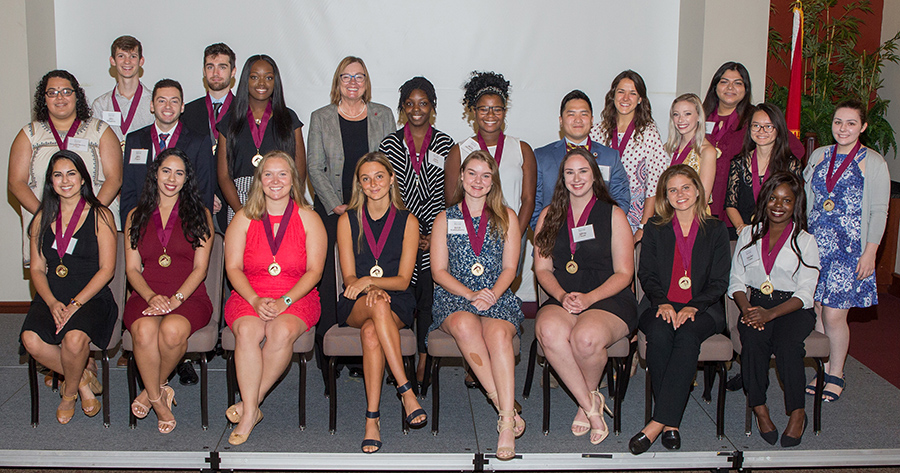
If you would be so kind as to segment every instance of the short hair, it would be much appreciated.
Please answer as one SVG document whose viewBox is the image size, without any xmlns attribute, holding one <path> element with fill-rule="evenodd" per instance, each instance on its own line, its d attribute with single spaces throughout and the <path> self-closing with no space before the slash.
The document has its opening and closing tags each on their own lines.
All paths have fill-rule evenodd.
<svg viewBox="0 0 900 473">
<path fill-rule="evenodd" d="M 365 75 L 365 83 L 366 89 L 362 95 L 363 102 L 367 103 L 371 100 L 372 94 L 371 87 L 372 89 L 369 73 L 365 64 L 361 58 L 354 56 L 347 56 L 341 60 L 336 69 L 333 76 L 332 86 L 330 95 L 331 103 L 337 105 L 341 100 L 340 89 L 341 81 L 340 76 L 345 68 L 351 64 L 356 63 L 360 64 Z"/>
<path fill-rule="evenodd" d="M 79 84 L 75 76 L 65 70 L 52 70 L 45 74 L 39 82 L 36 87 L 34 98 L 33 117 L 34 121 L 45 121 L 49 120 L 49 111 L 45 95 L 48 83 L 50 78 L 60 78 L 69 81 L 75 92 L 76 102 L 76 117 L 83 122 L 89 120 L 92 115 L 91 109 L 87 101 L 86 95 L 83 89 Z"/>
<path fill-rule="evenodd" d="M 142 58 L 142 43 L 134 37 L 129 35 L 124 35 L 115 39 L 111 45 L 111 57 L 116 57 L 116 50 L 129 51 L 137 50 L 139 58 Z"/>
<path fill-rule="evenodd" d="M 421 76 L 417 76 L 405 82 L 399 89 L 400 96 L 398 104 L 398 122 L 405 123 L 407 118 L 405 115 L 404 104 L 414 90 L 421 90 L 426 96 L 431 103 L 432 109 L 432 115 L 430 121 L 433 125 L 435 117 L 437 104 L 436 93 L 433 84 L 427 79 Z"/>
<path fill-rule="evenodd" d="M 183 102 L 183 90 L 181 85 L 178 81 L 171 79 L 165 78 L 158 81 L 155 85 L 152 92 L 151 100 L 155 100 L 157 93 L 159 89 L 169 87 L 176 88 L 179 92 L 180 97 Z"/>
<path fill-rule="evenodd" d="M 588 105 L 590 113 L 593 113 L 592 108 L 592 104 L 589 98 L 583 91 L 577 89 L 570 92 L 564 96 L 561 102 L 560 109 L 560 116 L 562 116 L 564 112 L 567 103 L 572 100 L 584 100 Z"/>
<path fill-rule="evenodd" d="M 860 117 L 860 126 L 867 124 L 867 113 L 866 108 L 861 101 L 854 99 L 848 99 L 840 102 L 834 109 L 835 113 L 840 109 L 844 108 L 848 108 L 857 111 Z"/>
<path fill-rule="evenodd" d="M 236 63 L 236 56 L 233 50 L 229 46 L 224 43 L 220 42 L 207 46 L 204 51 L 203 61 L 204 65 L 207 57 L 219 55 L 224 55 L 228 56 L 230 63 L 231 67 L 234 68 Z"/>
</svg>

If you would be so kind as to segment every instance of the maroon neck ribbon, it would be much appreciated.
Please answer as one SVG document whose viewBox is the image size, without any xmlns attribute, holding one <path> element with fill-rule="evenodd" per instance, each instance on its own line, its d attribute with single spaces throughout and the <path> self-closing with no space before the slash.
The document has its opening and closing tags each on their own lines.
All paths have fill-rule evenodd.
<svg viewBox="0 0 900 473">
<path fill-rule="evenodd" d="M 494 158 L 498 166 L 500 165 L 505 139 L 504 132 L 500 131 L 495 151 Z M 488 147 L 480 132 L 476 133 L 476 138 L 481 150 L 489 152 Z"/>
<path fill-rule="evenodd" d="M 834 169 L 835 163 L 837 156 L 837 145 L 835 144 L 832 148 L 831 157 L 827 175 L 826 173 L 826 188 L 828 192 L 832 192 L 840 178 L 851 162 L 853 162 L 857 154 L 861 148 L 861 142 L 858 140 L 854 146 L 844 159 L 836 171 Z"/>
<path fill-rule="evenodd" d="M 417 153 L 409 122 L 404 125 L 404 138 L 408 147 L 411 161 L 414 171 L 417 175 L 419 173 L 424 163 L 428 149 L 433 133 L 433 127 L 429 126 L 428 130 L 423 140 L 421 147 Z"/>
<path fill-rule="evenodd" d="M 471 246 L 475 255 L 480 256 L 485 238 L 488 225 L 488 215 L 489 211 L 485 203 L 482 209 L 480 225 L 476 232 L 474 226 L 474 222 L 464 198 L 461 205 L 463 216 Z"/>
<path fill-rule="evenodd" d="M 621 158 L 624 153 L 626 147 L 635 130 L 635 120 L 633 119 L 629 124 L 624 133 L 621 143 L 619 141 L 617 128 L 612 134 L 611 147 L 618 150 Z"/>
<path fill-rule="evenodd" d="M 767 277 L 771 272 L 778 254 L 787 241 L 793 230 L 793 221 L 790 221 L 783 231 L 773 247 L 770 247 L 771 237 L 770 239 L 771 230 L 768 231 L 763 239 L 762 246 L 762 260 Z"/>
<path fill-rule="evenodd" d="M 758 198 L 762 184 L 771 176 L 771 157 L 761 183 L 759 179 L 759 168 L 757 154 L 757 150 L 754 149 L 751 156 L 751 168 L 752 176 L 751 180 L 753 196 L 755 202 Z"/>
<path fill-rule="evenodd" d="M 67 150 L 67 143 L 69 138 L 75 135 L 79 126 L 80 126 L 81 122 L 77 117 L 62 140 L 60 136 L 53 123 L 52 117 L 47 119 L 48 123 L 52 133 L 58 146 L 59 150 Z"/>
<path fill-rule="evenodd" d="M 386 223 L 379 236 L 377 242 L 375 238 L 369 222 L 370 217 L 367 208 L 364 206 L 363 230 L 370 249 L 376 261 L 379 259 L 387 241 L 391 229 L 396 216 L 396 208 L 391 204 L 388 211 L 388 215 Z"/>
<path fill-rule="evenodd" d="M 175 215 L 178 215 L 180 198 L 174 205 L 165 226 L 162 225 L 161 213 L 158 206 L 154 211 L 152 217 L 156 226 L 157 236 L 163 248 L 166 248 L 170 239 L 174 229 Z"/>
<path fill-rule="evenodd" d="M 676 238 L 676 243 L 678 247 L 686 274 L 690 276 L 691 270 L 692 252 L 699 228 L 699 221 L 697 217 L 694 218 L 687 238 L 684 235 L 679 221 L 677 215 L 673 215 L 673 227 Z"/>
<path fill-rule="evenodd" d="M 175 148 L 183 126 L 183 124 L 180 120 L 172 131 L 170 136 L 166 144 L 166 149 L 171 148 Z M 159 137 L 155 123 L 151 128 L 151 132 L 152 144 L 155 151 L 154 159 L 165 149 L 160 149 Z"/>
<path fill-rule="evenodd" d="M 212 100 L 208 92 L 205 98 L 205 102 L 208 113 L 208 118 L 211 130 L 214 138 L 218 139 L 218 131 L 215 126 L 220 122 L 229 108 L 234 96 L 233 92 L 229 91 L 223 104 L 219 111 L 218 118 L 216 120 Z"/>
<path fill-rule="evenodd" d="M 288 225 L 291 218 L 294 213 L 294 200 L 289 198 L 287 206 L 281 220 L 277 234 L 273 235 L 271 220 L 267 211 L 263 213 L 262 219 L 265 232 L 272 256 L 274 257 L 277 253 L 285 236 Z"/>
<path fill-rule="evenodd" d="M 585 207 L 578 221 L 577 227 L 575 224 L 573 210 L 571 203 L 568 205 L 567 222 L 568 233 L 570 250 L 572 255 L 574 255 L 576 248 L 576 243 L 572 234 L 573 229 L 579 227 L 584 226 L 593 207 L 597 200 L 596 196 L 592 195 L 591 198 Z"/>
<path fill-rule="evenodd" d="M 738 119 L 738 113 L 736 109 L 727 117 L 723 118 L 718 115 L 718 108 L 709 118 L 710 121 L 717 123 L 724 122 L 718 130 L 714 129 L 712 133 L 708 135 L 711 141 L 715 146 L 722 139 L 727 131 L 731 129 Z"/>
<path fill-rule="evenodd" d="M 56 232 L 55 237 L 58 256 L 62 259 L 74 234 L 76 228 L 86 203 L 84 198 L 81 197 L 64 232 L 62 228 L 62 210 L 61 205 L 56 219 L 55 226 Z"/>
<path fill-rule="evenodd" d="M 132 99 L 129 110 L 126 117 L 121 122 L 120 128 L 123 135 L 126 135 L 132 122 L 141 98 L 143 89 L 143 85 L 139 82 L 138 87 Z M 120 108 L 116 99 L 116 86 L 113 90 L 112 96 L 111 96 L 114 109 L 117 112 L 121 112 Z"/>
<path fill-rule="evenodd" d="M 251 110 L 248 105 L 247 118 L 254 143 L 258 151 L 261 146 L 266 129 L 272 114 L 272 105 L 270 100 L 267 105 L 259 125 L 257 126 Z"/>
<path fill-rule="evenodd" d="M 672 166 L 684 163 L 691 150 L 694 148 L 690 143 L 680 152 L 676 149 L 671 162 L 670 166 Z"/>
</svg>

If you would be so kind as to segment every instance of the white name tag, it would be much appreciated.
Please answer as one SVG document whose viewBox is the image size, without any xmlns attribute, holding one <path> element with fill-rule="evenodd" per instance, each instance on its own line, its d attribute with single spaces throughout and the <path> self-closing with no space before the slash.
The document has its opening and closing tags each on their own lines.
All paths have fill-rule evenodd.
<svg viewBox="0 0 900 473">
<path fill-rule="evenodd" d="M 441 169 L 445 168 L 444 167 L 444 158 L 438 154 L 433 151 L 428 151 L 427 162 L 432 165 Z"/>
<path fill-rule="evenodd" d="M 85 152 L 89 151 L 89 142 L 87 139 L 70 137 L 67 141 L 67 149 L 73 151 L 81 151 Z"/>
<path fill-rule="evenodd" d="M 480 146 L 476 141 L 471 138 L 469 138 L 459 145 L 461 161 L 464 161 L 471 153 L 475 151 L 480 150 Z"/>
<path fill-rule="evenodd" d="M 73 237 L 72 237 L 69 242 L 68 246 L 65 253 L 68 254 L 73 254 L 73 252 L 77 243 L 77 239 Z M 51 248 L 56 250 L 57 246 L 56 239 L 54 238 Z"/>
<path fill-rule="evenodd" d="M 121 112 L 111 111 L 102 111 L 102 120 L 111 126 L 121 126 Z"/>
<path fill-rule="evenodd" d="M 716 124 L 716 122 L 707 121 L 705 124 L 706 134 L 712 134 L 715 128 Z"/>
<path fill-rule="evenodd" d="M 466 234 L 467 232 L 465 222 L 461 219 L 448 219 L 448 234 Z"/>
<path fill-rule="evenodd" d="M 573 241 L 577 243 L 582 241 L 593 240 L 595 237 L 594 229 L 592 224 L 588 224 L 583 226 L 572 229 Z"/>
<path fill-rule="evenodd" d="M 746 267 L 760 260 L 760 255 L 756 245 L 745 249 L 740 252 L 742 264 Z"/>
<path fill-rule="evenodd" d="M 598 165 L 599 169 L 604 180 L 608 183 L 610 179 L 610 166 L 606 165 Z"/>
<path fill-rule="evenodd" d="M 146 149 L 132 149 L 129 159 L 129 164 L 145 164 L 147 163 L 149 151 Z"/>
</svg>

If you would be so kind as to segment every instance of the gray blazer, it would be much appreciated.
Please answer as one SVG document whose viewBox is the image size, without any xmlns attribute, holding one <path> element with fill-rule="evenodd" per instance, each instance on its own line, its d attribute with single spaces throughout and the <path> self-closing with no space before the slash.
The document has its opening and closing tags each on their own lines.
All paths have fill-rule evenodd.
<svg viewBox="0 0 900 473">
<path fill-rule="evenodd" d="M 308 138 L 307 155 L 308 176 L 315 194 L 322 203 L 329 215 L 333 213 L 333 209 L 343 204 L 342 194 L 342 174 L 344 163 L 343 145 L 339 122 L 339 117 L 336 105 L 330 104 L 311 113 Z M 377 151 L 383 138 L 397 129 L 392 110 L 380 103 L 368 102 L 367 128 L 369 152 Z"/>
</svg>

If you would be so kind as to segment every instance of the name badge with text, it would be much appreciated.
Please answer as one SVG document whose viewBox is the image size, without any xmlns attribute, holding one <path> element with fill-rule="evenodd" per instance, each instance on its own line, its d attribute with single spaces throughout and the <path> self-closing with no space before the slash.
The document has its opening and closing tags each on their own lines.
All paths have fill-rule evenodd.
<svg viewBox="0 0 900 473">
<path fill-rule="evenodd" d="M 67 141 L 67 149 L 73 151 L 80 151 L 85 152 L 89 151 L 89 140 L 82 138 L 69 137 Z"/>
<path fill-rule="evenodd" d="M 447 223 L 448 223 L 448 234 L 467 234 L 465 223 L 462 219 L 449 219 Z"/>
<path fill-rule="evenodd" d="M 102 111 L 102 120 L 111 126 L 121 126 L 121 112 L 113 111 Z"/>
<path fill-rule="evenodd" d="M 148 159 L 149 150 L 145 149 L 132 149 L 129 159 L 129 164 L 146 164 Z"/>
<path fill-rule="evenodd" d="M 427 157 L 427 162 L 432 165 L 441 169 L 445 168 L 444 167 L 444 158 L 440 155 L 434 152 L 429 150 Z"/>
<path fill-rule="evenodd" d="M 68 246 L 65 253 L 68 254 L 73 254 L 73 252 L 75 248 L 77 243 L 77 239 L 73 237 L 72 237 L 69 242 Z M 56 245 L 55 237 L 54 239 L 51 248 L 54 249 L 58 248 L 57 247 L 57 243 Z"/>
<path fill-rule="evenodd" d="M 595 238 L 594 228 L 592 224 L 588 224 L 583 226 L 574 228 L 572 229 L 573 241 L 577 243 L 583 241 L 591 240 Z"/>
<path fill-rule="evenodd" d="M 746 267 L 760 260 L 760 255 L 758 249 L 756 245 L 745 249 L 740 252 L 741 262 Z"/>
<path fill-rule="evenodd" d="M 706 123 L 705 121 L 705 126 L 706 134 L 712 134 L 715 128 L 716 124 L 716 122 L 707 121 Z"/>
</svg>

